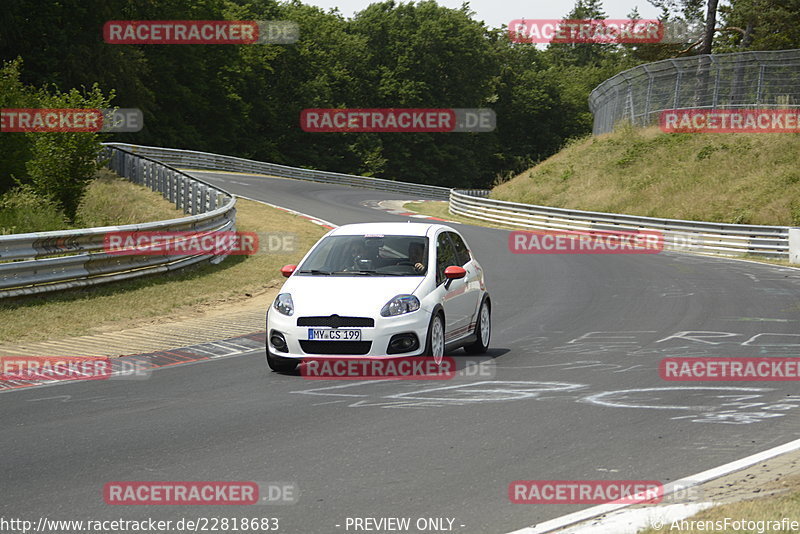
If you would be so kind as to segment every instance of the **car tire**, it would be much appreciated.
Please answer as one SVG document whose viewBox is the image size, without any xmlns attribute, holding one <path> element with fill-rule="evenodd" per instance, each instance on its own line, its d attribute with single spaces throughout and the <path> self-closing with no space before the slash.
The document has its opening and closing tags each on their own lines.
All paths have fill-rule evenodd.
<svg viewBox="0 0 800 534">
<path fill-rule="evenodd" d="M 483 354 L 487 352 L 491 336 L 491 306 L 488 299 L 484 298 L 478 313 L 478 317 L 475 329 L 476 341 L 473 343 L 464 347 L 465 352 L 469 354 Z"/>
<path fill-rule="evenodd" d="M 279 372 L 290 372 L 295 370 L 300 362 L 296 359 L 288 358 L 284 358 L 271 354 L 267 347 L 266 358 L 268 365 L 272 371 Z"/>
<path fill-rule="evenodd" d="M 425 351 L 425 355 L 432 357 L 437 365 L 443 361 L 445 341 L 444 343 L 444 320 L 441 313 L 436 313 L 433 316 L 429 325 Z"/>
</svg>

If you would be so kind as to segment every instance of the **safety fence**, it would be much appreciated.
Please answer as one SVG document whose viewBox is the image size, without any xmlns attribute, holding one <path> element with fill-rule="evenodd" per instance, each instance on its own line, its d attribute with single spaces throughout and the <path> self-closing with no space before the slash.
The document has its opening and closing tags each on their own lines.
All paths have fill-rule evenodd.
<svg viewBox="0 0 800 534">
<path fill-rule="evenodd" d="M 446 200 L 449 196 L 449 188 L 345 174 L 293 167 L 223 155 L 187 150 L 120 144 L 112 144 L 138 154 L 145 155 L 171 165 L 186 168 L 262 174 L 271 176 L 326 183 L 423 196 L 428 198 Z"/>
<path fill-rule="evenodd" d="M 160 193 L 190 216 L 150 223 L 9 235 L 0 236 L 0 298 L 28 295 L 64 289 L 89 286 L 174 270 L 204 261 L 221 262 L 227 254 L 224 248 L 218 255 L 199 254 L 173 255 L 131 254 L 113 254 L 106 251 L 106 237 L 109 233 L 146 232 L 190 232 L 205 235 L 220 232 L 231 232 L 236 230 L 235 198 L 227 192 L 161 162 L 113 145 L 106 145 L 100 155 L 117 174 Z"/>
<path fill-rule="evenodd" d="M 675 58 L 641 65 L 620 73 L 598 85 L 590 94 L 589 105 L 594 115 L 593 134 L 610 133 L 618 122 L 628 122 L 636 126 L 650 126 L 658 123 L 661 111 L 673 109 L 727 109 L 800 108 L 800 49 L 774 51 L 754 51 Z"/>
<path fill-rule="evenodd" d="M 450 198 L 450 212 L 462 216 L 527 229 L 559 232 L 627 232 L 652 231 L 662 233 L 664 249 L 736 256 L 750 255 L 768 258 L 787 259 L 795 263 L 800 263 L 800 229 L 781 226 L 744 225 L 647 217 L 586 211 L 540 206 L 497 200 L 475 195 L 468 191 L 452 190 Z"/>
</svg>

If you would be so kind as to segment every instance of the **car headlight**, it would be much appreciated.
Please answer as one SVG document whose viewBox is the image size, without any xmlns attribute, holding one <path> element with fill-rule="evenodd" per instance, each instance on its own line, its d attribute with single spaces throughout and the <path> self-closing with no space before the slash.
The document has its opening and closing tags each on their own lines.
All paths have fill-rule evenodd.
<svg viewBox="0 0 800 534">
<path fill-rule="evenodd" d="M 276 298 L 273 304 L 273 308 L 280 313 L 288 316 L 292 315 L 294 311 L 294 307 L 292 299 L 291 294 L 287 293 L 280 293 Z"/>
<path fill-rule="evenodd" d="M 416 311 L 420 308 L 420 303 L 418 298 L 412 295 L 406 294 L 402 294 L 394 297 L 382 307 L 380 315 L 384 317 L 396 316 Z"/>
</svg>

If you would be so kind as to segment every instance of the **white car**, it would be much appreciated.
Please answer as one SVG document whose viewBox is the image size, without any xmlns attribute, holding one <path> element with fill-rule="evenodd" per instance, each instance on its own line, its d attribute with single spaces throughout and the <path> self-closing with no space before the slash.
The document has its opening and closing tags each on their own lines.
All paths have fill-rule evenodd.
<svg viewBox="0 0 800 534">
<path fill-rule="evenodd" d="M 472 255 L 462 236 L 452 228 L 438 224 L 402 223 L 362 223 L 342 226 L 329 232 L 312 247 L 298 266 L 288 264 L 280 271 L 288 278 L 267 313 L 267 362 L 272 370 L 284 372 L 294 370 L 303 358 L 389 358 L 429 355 L 439 364 L 445 353 L 460 347 L 473 354 L 487 352 L 491 333 L 491 302 L 484 283 L 483 270 Z"/>
</svg>

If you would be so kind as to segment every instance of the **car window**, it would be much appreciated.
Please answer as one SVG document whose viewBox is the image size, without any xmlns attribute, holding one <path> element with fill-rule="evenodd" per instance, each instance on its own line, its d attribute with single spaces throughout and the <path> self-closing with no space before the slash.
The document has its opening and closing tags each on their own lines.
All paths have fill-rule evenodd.
<svg viewBox="0 0 800 534">
<path fill-rule="evenodd" d="M 470 260 L 471 258 L 469 251 L 465 243 L 461 237 L 457 234 L 452 232 L 447 232 L 453 243 L 458 260 L 457 261 L 457 265 L 464 267 Z"/>
<path fill-rule="evenodd" d="M 423 236 L 413 236 L 368 234 L 370 235 L 359 235 L 329 236 L 320 242 L 297 270 L 299 274 L 317 275 L 322 274 L 351 275 L 367 274 L 392 276 L 424 276 L 427 271 L 427 263 L 428 239 Z"/>
<path fill-rule="evenodd" d="M 436 279 L 437 285 L 441 284 L 445 280 L 444 273 L 445 269 L 449 266 L 458 264 L 458 262 L 455 249 L 451 241 L 446 232 L 441 232 L 437 238 L 437 247 L 436 251 L 437 265 Z"/>
</svg>

